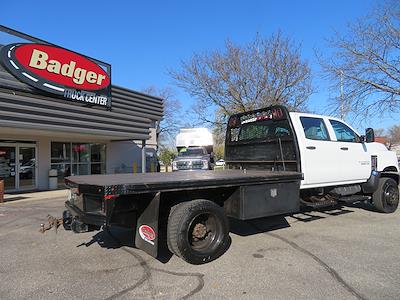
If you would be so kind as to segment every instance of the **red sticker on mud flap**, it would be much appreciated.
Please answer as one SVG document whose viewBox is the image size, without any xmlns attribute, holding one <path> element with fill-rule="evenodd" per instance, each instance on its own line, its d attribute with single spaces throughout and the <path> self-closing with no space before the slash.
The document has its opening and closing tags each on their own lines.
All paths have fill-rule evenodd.
<svg viewBox="0 0 400 300">
<path fill-rule="evenodd" d="M 146 225 L 141 225 L 138 230 L 141 238 L 146 241 L 153 245 L 154 245 L 154 241 L 156 237 L 156 234 L 154 230 L 150 226 Z"/>
</svg>

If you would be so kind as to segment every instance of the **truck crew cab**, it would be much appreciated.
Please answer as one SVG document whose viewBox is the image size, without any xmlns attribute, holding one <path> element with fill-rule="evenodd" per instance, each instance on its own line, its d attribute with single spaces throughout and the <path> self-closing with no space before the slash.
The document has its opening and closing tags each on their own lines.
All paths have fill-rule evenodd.
<svg viewBox="0 0 400 300">
<path fill-rule="evenodd" d="M 192 264 L 205 263 L 217 258 L 229 248 L 229 224 L 227 216 L 242 220 L 299 212 L 302 206 L 317 208 L 335 205 L 341 202 L 349 203 L 364 201 L 371 202 L 380 213 L 392 213 L 397 209 L 399 201 L 399 169 L 395 153 L 388 151 L 384 145 L 375 143 L 373 129 L 367 129 L 364 137 L 342 121 L 332 117 L 290 112 L 283 106 L 273 106 L 268 108 L 233 115 L 228 120 L 225 147 L 225 159 L 228 170 L 218 171 L 74 176 L 66 179 L 66 183 L 71 189 L 71 195 L 66 203 L 67 210 L 64 214 L 64 226 L 76 232 L 87 231 L 88 225 L 129 227 L 135 231 L 135 246 L 156 257 L 164 241 L 171 252 Z"/>
<path fill-rule="evenodd" d="M 326 116 L 294 112 L 287 113 L 283 107 L 275 107 L 272 111 L 276 116 L 271 118 L 265 115 L 265 110 L 259 110 L 249 113 L 232 116 L 229 121 L 226 142 L 225 156 L 230 168 L 298 171 L 304 175 L 300 185 L 301 202 L 306 205 L 313 206 L 323 206 L 339 199 L 350 202 L 354 199 L 370 199 L 379 211 L 389 213 L 394 211 L 397 207 L 397 200 L 393 203 L 374 193 L 380 190 L 388 197 L 398 198 L 397 186 L 399 182 L 399 169 L 396 154 L 386 148 L 383 144 L 374 142 L 374 133 L 371 128 L 367 129 L 365 135 L 361 135 L 340 119 Z M 278 116 L 287 114 L 288 118 Z"/>
</svg>

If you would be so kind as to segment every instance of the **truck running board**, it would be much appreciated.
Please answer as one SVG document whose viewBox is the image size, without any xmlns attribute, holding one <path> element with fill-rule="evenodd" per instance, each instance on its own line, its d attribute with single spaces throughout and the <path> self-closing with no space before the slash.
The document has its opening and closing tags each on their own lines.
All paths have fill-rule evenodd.
<svg viewBox="0 0 400 300">
<path fill-rule="evenodd" d="M 316 209 L 333 206 L 337 205 L 339 203 L 335 200 L 331 199 L 315 202 L 308 202 L 301 199 L 300 202 L 303 207 L 309 208 Z"/>
<path fill-rule="evenodd" d="M 302 200 L 302 198 L 300 201 L 302 206 L 310 208 L 317 209 L 325 207 L 334 206 L 338 204 L 339 202 L 350 203 L 358 202 L 363 201 L 367 201 L 371 199 L 371 196 L 359 195 L 352 195 L 350 196 L 344 196 L 339 198 L 327 197 L 325 199 L 327 200 L 322 200 L 323 198 L 319 201 L 310 202 Z"/>
</svg>

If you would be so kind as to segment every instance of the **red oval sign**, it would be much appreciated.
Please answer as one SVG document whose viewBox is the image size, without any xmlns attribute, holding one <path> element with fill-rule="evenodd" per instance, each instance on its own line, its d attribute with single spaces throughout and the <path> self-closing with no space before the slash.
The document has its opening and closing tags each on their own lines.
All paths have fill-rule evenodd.
<svg viewBox="0 0 400 300">
<path fill-rule="evenodd" d="M 156 235 L 154 231 L 150 226 L 146 225 L 143 225 L 139 227 L 139 233 L 143 240 L 153 241 L 155 239 Z"/>
<path fill-rule="evenodd" d="M 67 87 L 84 90 L 101 90 L 107 88 L 110 83 L 110 77 L 100 66 L 87 58 L 71 51 L 53 46 L 40 44 L 23 44 L 15 47 L 15 57 L 18 63 L 31 72 L 47 80 Z"/>
</svg>

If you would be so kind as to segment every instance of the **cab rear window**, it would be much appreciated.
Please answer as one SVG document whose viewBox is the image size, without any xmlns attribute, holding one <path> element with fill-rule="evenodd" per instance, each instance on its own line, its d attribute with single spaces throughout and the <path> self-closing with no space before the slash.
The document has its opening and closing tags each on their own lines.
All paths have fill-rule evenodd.
<svg viewBox="0 0 400 300">
<path fill-rule="evenodd" d="M 272 120 L 264 120 L 251 123 L 242 124 L 240 127 L 230 128 L 230 142 L 265 140 L 273 139 L 283 137 L 291 137 L 291 132 L 289 124 L 287 120 L 274 121 Z"/>
</svg>

